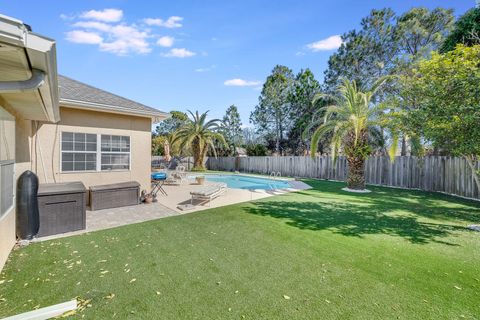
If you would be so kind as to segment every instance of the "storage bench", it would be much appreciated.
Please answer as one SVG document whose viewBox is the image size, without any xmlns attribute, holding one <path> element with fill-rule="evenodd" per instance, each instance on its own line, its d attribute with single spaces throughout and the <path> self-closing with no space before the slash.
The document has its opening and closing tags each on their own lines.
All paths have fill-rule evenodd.
<svg viewBox="0 0 480 320">
<path fill-rule="evenodd" d="M 90 189 L 90 206 L 92 211 L 96 210 L 119 207 L 135 205 L 139 204 L 140 192 L 140 184 L 135 181 L 105 185 L 91 186 Z"/>
<path fill-rule="evenodd" d="M 69 182 L 67 183 L 60 183 L 40 184 L 37 195 L 39 214 L 39 231 L 37 236 L 40 237 L 86 229 L 86 189 L 82 182 Z"/>
</svg>

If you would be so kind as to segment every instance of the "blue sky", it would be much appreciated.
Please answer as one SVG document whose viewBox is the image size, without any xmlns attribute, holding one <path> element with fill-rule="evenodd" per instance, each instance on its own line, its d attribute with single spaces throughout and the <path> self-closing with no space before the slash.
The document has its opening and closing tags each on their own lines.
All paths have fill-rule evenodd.
<svg viewBox="0 0 480 320">
<path fill-rule="evenodd" d="M 310 68 L 318 79 L 322 81 L 328 58 L 338 45 L 338 35 L 357 27 L 362 17 L 366 16 L 372 8 L 390 7 L 399 14 L 415 6 L 454 8 L 456 17 L 475 5 L 475 0 L 394 0 L 278 1 L 245 0 L 237 1 L 130 1 L 125 0 L 107 1 L 70 1 L 44 0 L 40 1 L 2 1 L 0 12 L 19 19 L 32 26 L 34 31 L 57 40 L 57 56 L 59 73 L 165 111 L 176 110 L 210 110 L 212 117 L 222 117 L 227 107 L 232 104 L 238 105 L 244 124 L 248 124 L 249 115 L 257 102 L 261 85 L 275 64 L 284 64 L 297 72 L 302 68 Z"/>
</svg>

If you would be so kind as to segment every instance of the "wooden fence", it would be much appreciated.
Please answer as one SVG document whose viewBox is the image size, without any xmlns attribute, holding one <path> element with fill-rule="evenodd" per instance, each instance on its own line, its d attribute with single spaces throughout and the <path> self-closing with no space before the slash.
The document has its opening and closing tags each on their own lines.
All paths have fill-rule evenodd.
<svg viewBox="0 0 480 320">
<path fill-rule="evenodd" d="M 434 156 L 425 157 L 403 156 L 396 157 L 395 161 L 391 162 L 388 157 L 376 156 L 367 159 L 365 167 L 366 180 L 367 184 L 443 192 L 454 195 L 476 199 L 480 199 L 480 193 L 474 181 L 472 172 L 465 159 L 456 157 Z M 345 157 L 339 157 L 334 165 L 330 156 L 320 156 L 313 159 L 309 157 L 286 156 L 278 157 L 230 157 L 208 158 L 206 167 L 211 170 L 236 171 L 254 173 L 270 174 L 272 171 L 279 172 L 284 176 L 311 178 L 345 181 L 348 169 Z M 480 164 L 476 163 L 477 170 L 480 170 Z"/>
</svg>

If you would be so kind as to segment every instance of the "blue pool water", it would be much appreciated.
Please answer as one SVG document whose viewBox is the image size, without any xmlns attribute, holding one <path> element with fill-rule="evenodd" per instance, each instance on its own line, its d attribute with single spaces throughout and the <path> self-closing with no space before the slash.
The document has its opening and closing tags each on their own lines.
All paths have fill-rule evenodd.
<svg viewBox="0 0 480 320">
<path fill-rule="evenodd" d="M 288 181 L 282 180 L 276 180 L 265 178 L 254 177 L 235 174 L 223 174 L 219 175 L 215 174 L 209 174 L 205 176 L 207 181 L 218 182 L 226 183 L 228 188 L 243 189 L 262 189 L 267 190 L 289 188 L 291 187 Z"/>
</svg>

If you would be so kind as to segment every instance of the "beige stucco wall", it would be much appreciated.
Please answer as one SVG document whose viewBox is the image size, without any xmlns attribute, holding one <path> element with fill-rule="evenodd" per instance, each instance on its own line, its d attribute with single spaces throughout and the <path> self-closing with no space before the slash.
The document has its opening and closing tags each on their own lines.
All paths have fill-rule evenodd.
<svg viewBox="0 0 480 320">
<path fill-rule="evenodd" d="M 14 160 L 15 156 L 15 118 L 0 105 L 0 161 L 10 160 Z M 15 208 L 11 207 L 7 212 L 0 216 L 0 270 L 2 269 L 7 258 L 11 250 L 15 243 L 16 238 L 15 233 Z M 4 192 L 0 187 L 0 192 Z"/>
<path fill-rule="evenodd" d="M 21 123 L 22 135 L 19 131 L 17 137 L 21 150 L 19 157 L 25 161 L 20 165 L 22 170 L 31 169 L 38 175 L 40 183 L 64 182 L 75 181 L 82 181 L 87 188 L 92 185 L 96 185 L 130 181 L 138 181 L 143 189 L 149 189 L 151 164 L 151 119 L 131 116 L 61 107 L 60 112 L 61 120 L 58 124 L 35 122 Z M 60 158 L 61 135 L 62 131 L 86 133 L 130 136 L 131 165 L 130 170 L 116 171 L 84 172 L 75 172 L 61 173 Z"/>
<path fill-rule="evenodd" d="M 150 186 L 151 156 L 151 119 L 147 118 L 75 109 L 66 107 L 60 107 L 61 121 L 57 124 L 37 122 L 14 117 L 8 112 L 0 104 L 0 160 L 15 159 L 15 179 L 26 170 L 31 170 L 36 173 L 39 178 L 40 183 L 46 183 L 76 181 L 82 181 L 87 188 L 92 185 L 115 183 L 135 180 L 141 184 L 141 188 L 149 190 Z M 130 170 L 116 171 L 87 172 L 62 173 L 60 169 L 60 139 L 62 131 L 130 136 L 131 154 L 131 165 Z M 7 213 L 0 217 L 0 270 L 1 270 L 16 240 L 15 221 L 15 208 L 11 208 Z"/>
</svg>

